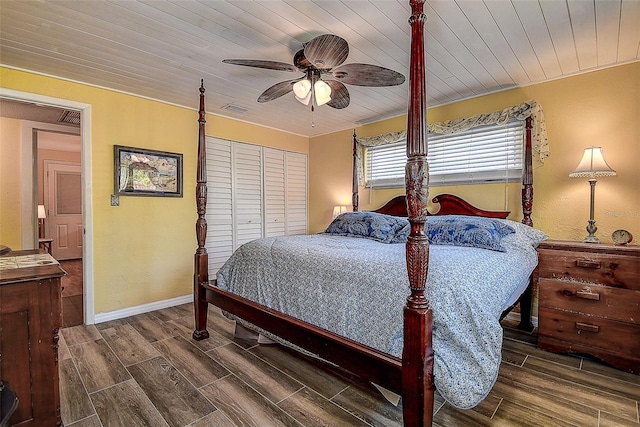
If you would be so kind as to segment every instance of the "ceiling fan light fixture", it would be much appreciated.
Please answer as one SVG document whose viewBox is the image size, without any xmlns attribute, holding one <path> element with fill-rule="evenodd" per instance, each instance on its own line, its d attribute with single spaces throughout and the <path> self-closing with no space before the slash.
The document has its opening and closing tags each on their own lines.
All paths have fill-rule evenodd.
<svg viewBox="0 0 640 427">
<path fill-rule="evenodd" d="M 272 101 L 294 91 L 295 98 L 304 105 L 310 105 L 313 113 L 314 107 L 326 104 L 335 109 L 345 109 L 350 103 L 350 96 L 345 84 L 351 85 L 376 87 L 395 86 L 404 83 L 405 77 L 401 74 L 390 69 L 376 65 L 357 63 L 343 64 L 349 55 L 349 46 L 346 40 L 339 36 L 331 34 L 323 34 L 312 39 L 293 55 L 293 65 L 283 62 L 264 60 L 236 59 L 224 59 L 223 63 L 257 68 L 293 72 L 302 72 L 305 76 L 279 82 L 266 89 L 257 99 L 259 103 Z M 324 74 L 334 77 L 325 82 L 320 78 Z"/>
<path fill-rule="evenodd" d="M 319 80 L 314 83 L 314 88 L 316 103 L 319 106 L 323 105 L 331 100 L 331 88 L 325 81 Z"/>
<path fill-rule="evenodd" d="M 307 78 L 300 80 L 293 85 L 293 90 L 296 96 L 299 100 L 302 99 L 306 98 L 310 92 L 311 87 L 311 83 Z"/>
<path fill-rule="evenodd" d="M 300 102 L 305 105 L 309 105 L 310 102 L 312 97 L 312 93 L 310 90 L 305 97 L 297 97 L 299 96 L 295 95 L 295 98 Z"/>
</svg>

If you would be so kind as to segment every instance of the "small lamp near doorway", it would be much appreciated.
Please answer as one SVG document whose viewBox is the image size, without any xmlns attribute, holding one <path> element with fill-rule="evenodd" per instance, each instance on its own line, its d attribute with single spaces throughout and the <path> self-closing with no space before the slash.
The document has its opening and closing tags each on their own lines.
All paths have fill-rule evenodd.
<svg viewBox="0 0 640 427">
<path fill-rule="evenodd" d="M 45 234 L 45 226 L 44 221 L 46 218 L 46 211 L 44 205 L 38 205 L 38 237 L 40 238 L 44 238 Z"/>
</svg>

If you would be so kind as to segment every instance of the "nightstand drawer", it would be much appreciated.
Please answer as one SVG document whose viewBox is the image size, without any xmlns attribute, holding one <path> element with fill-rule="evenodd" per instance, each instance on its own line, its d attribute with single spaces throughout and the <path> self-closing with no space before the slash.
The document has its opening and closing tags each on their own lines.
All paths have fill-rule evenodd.
<svg viewBox="0 0 640 427">
<path fill-rule="evenodd" d="M 567 279 L 601 284 L 618 288 L 640 290 L 640 257 L 607 253 L 585 252 L 539 248 L 539 266 L 538 273 L 540 278 L 554 278 Z"/>
<path fill-rule="evenodd" d="M 638 324 L 640 324 L 640 291 L 621 289 L 584 283 L 539 278 L 539 306 L 543 307 L 586 314 L 594 316 Z"/>
<path fill-rule="evenodd" d="M 544 336 L 565 342 L 570 352 L 571 342 L 588 347 L 596 347 L 607 350 L 609 352 L 619 354 L 636 355 L 640 354 L 640 328 L 636 325 L 610 320 L 540 307 L 539 312 L 539 336 Z"/>
</svg>

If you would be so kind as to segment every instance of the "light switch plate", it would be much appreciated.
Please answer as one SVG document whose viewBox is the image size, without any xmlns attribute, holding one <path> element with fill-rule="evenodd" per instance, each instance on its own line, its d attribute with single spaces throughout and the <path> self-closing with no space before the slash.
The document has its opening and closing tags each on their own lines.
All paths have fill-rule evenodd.
<svg viewBox="0 0 640 427">
<path fill-rule="evenodd" d="M 111 206 L 119 206 L 119 196 L 115 194 L 112 194 L 111 197 Z"/>
</svg>

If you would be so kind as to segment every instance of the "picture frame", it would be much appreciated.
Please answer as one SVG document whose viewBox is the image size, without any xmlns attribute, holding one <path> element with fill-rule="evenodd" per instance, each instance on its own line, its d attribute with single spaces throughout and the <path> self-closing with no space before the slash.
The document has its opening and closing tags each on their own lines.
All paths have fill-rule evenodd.
<svg viewBox="0 0 640 427">
<path fill-rule="evenodd" d="M 123 196 L 183 197 L 183 154 L 133 147 L 114 145 L 114 195 Z"/>
</svg>

